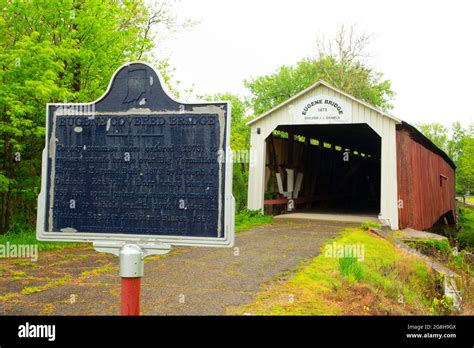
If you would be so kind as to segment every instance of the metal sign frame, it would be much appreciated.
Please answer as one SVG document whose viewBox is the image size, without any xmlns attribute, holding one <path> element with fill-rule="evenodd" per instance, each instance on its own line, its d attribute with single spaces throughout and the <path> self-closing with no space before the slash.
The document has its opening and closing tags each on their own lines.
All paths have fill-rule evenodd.
<svg viewBox="0 0 474 348">
<path fill-rule="evenodd" d="M 184 103 L 173 98 L 168 91 L 160 74 L 153 66 L 143 62 L 131 62 L 123 65 L 115 71 L 104 94 L 96 100 L 90 103 L 48 103 L 46 109 L 46 126 L 45 147 L 42 154 L 42 169 L 41 190 L 38 198 L 37 221 L 37 240 L 47 241 L 92 242 L 100 248 L 117 250 L 122 245 L 132 243 L 140 245 L 146 249 L 152 249 L 157 248 L 157 253 L 162 253 L 172 245 L 214 247 L 232 247 L 234 242 L 235 201 L 232 192 L 232 152 L 230 146 L 231 104 L 227 101 L 219 101 Z M 120 71 L 133 64 L 141 64 L 151 68 L 158 77 L 162 90 L 167 97 L 184 108 L 186 106 L 208 106 L 214 103 L 226 104 L 227 108 L 225 136 L 225 156 L 223 167 L 225 171 L 224 192 L 224 198 L 222 202 L 223 224 L 223 237 L 198 237 L 115 233 L 85 232 L 53 232 L 45 231 L 45 226 L 47 211 L 47 178 L 49 167 L 48 157 L 50 146 L 48 137 L 51 117 L 50 110 L 51 106 L 75 107 L 79 106 L 85 109 L 105 99 L 111 90 L 116 77 Z M 137 109 L 130 109 L 123 115 L 137 115 Z"/>
</svg>

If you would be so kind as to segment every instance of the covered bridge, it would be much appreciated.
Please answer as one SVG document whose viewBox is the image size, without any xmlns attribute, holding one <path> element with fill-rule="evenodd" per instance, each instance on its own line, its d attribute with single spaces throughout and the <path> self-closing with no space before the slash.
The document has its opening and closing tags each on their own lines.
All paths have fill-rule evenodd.
<svg viewBox="0 0 474 348">
<path fill-rule="evenodd" d="M 450 223 L 454 223 L 455 205 L 455 165 L 447 155 L 411 125 L 341 91 L 322 81 L 320 81 L 247 123 L 251 128 L 251 159 L 248 190 L 248 209 L 263 210 L 268 213 L 277 214 L 303 211 L 372 216 L 394 229 L 409 227 L 420 229 L 429 228 L 443 217 Z"/>
</svg>

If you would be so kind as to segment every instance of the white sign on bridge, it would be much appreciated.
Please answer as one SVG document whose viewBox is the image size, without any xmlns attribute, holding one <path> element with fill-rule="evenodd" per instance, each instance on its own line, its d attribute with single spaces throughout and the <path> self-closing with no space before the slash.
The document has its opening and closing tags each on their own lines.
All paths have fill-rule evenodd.
<svg viewBox="0 0 474 348">
<path fill-rule="evenodd" d="M 341 99 L 333 96 L 325 95 L 317 95 L 306 99 L 296 104 L 292 109 L 294 119 L 297 124 L 320 124 L 343 123 L 348 123 L 352 122 L 352 105 Z"/>
</svg>

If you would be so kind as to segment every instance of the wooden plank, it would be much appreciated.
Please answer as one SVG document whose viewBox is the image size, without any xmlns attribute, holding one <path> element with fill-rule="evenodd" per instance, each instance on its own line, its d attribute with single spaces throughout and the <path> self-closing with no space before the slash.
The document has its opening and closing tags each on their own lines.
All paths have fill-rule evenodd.
<svg viewBox="0 0 474 348">
<path fill-rule="evenodd" d="M 429 228 L 433 225 L 445 214 L 450 212 L 455 213 L 455 174 L 454 170 L 442 157 L 428 149 L 421 144 L 412 139 L 407 131 L 398 129 L 396 133 L 397 155 L 398 197 L 403 203 L 403 207 L 398 209 L 399 213 L 399 228 L 404 228 L 409 227 L 420 230 Z M 441 179 L 442 185 L 439 184 Z"/>
</svg>

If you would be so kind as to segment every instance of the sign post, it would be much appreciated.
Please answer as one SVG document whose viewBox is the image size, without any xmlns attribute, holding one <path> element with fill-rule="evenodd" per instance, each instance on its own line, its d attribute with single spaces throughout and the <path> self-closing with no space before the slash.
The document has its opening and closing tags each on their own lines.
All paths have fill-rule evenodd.
<svg viewBox="0 0 474 348">
<path fill-rule="evenodd" d="M 150 244 L 131 244 L 116 242 L 105 242 L 102 241 L 93 243 L 94 248 L 100 252 L 111 253 L 119 257 L 119 274 L 121 278 L 121 304 L 120 313 L 124 316 L 135 316 L 140 315 L 141 291 L 141 279 L 144 275 L 144 261 L 147 256 L 154 255 L 162 255 L 168 253 L 171 249 L 171 245 Z"/>
<path fill-rule="evenodd" d="M 104 96 L 92 103 L 79 104 L 75 103 L 47 104 L 46 138 L 43 160 L 41 192 L 38 197 L 37 239 L 47 241 L 91 242 L 97 251 L 112 253 L 119 257 L 122 282 L 122 315 L 138 315 L 140 311 L 140 281 L 144 274 L 144 259 L 150 255 L 160 255 L 168 253 L 173 245 L 215 247 L 232 247 L 234 240 L 234 200 L 232 194 L 232 153 L 230 149 L 230 104 L 225 102 L 180 103 L 165 92 L 160 76 L 152 67 L 144 63 L 129 63 L 119 68 L 114 75 Z"/>
<path fill-rule="evenodd" d="M 143 277 L 144 271 L 144 265 L 143 252 L 139 246 L 135 244 L 125 244 L 120 250 L 119 254 L 120 262 L 120 273 L 122 290 L 121 293 L 121 314 L 134 316 L 140 314 L 140 297 L 141 277 Z"/>
</svg>

